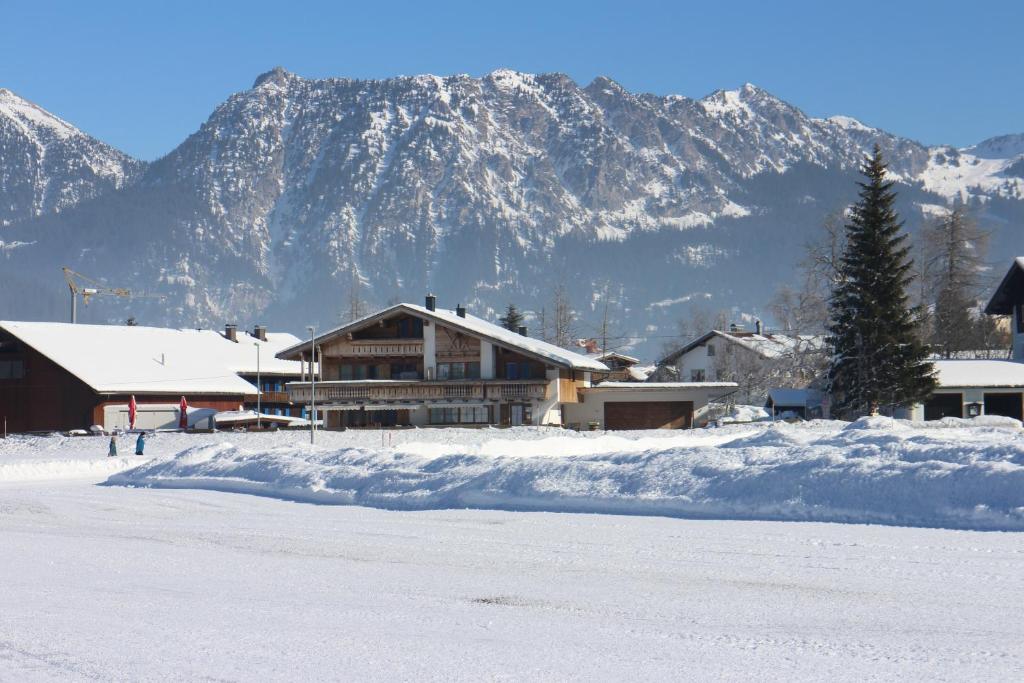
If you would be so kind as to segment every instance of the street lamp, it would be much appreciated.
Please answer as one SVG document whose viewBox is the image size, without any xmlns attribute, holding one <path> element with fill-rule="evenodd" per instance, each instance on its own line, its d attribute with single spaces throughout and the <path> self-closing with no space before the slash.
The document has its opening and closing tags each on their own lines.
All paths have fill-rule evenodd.
<svg viewBox="0 0 1024 683">
<path fill-rule="evenodd" d="M 258 342 L 254 342 L 254 346 L 256 347 L 257 354 L 257 429 L 261 430 L 261 399 L 262 389 L 260 367 L 260 347 Z"/>
<path fill-rule="evenodd" d="M 310 333 L 311 347 L 310 375 L 311 381 L 311 402 L 310 425 L 310 443 L 315 444 L 315 424 L 316 416 L 315 387 L 316 377 L 314 363 L 316 359 L 315 338 L 315 326 L 306 326 Z"/>
</svg>

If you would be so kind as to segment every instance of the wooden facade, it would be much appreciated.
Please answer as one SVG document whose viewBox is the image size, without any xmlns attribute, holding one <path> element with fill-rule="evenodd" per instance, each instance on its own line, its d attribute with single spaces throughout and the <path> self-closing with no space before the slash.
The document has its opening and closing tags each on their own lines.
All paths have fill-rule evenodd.
<svg viewBox="0 0 1024 683">
<path fill-rule="evenodd" d="M 8 433 L 55 431 L 66 431 L 74 429 L 87 429 L 93 425 L 103 425 L 105 407 L 111 405 L 126 405 L 131 397 L 126 394 L 100 394 L 62 367 L 11 335 L 0 331 L 0 358 L 6 370 L 0 378 L 0 421 L 5 421 Z M 247 398 L 243 395 L 186 395 L 190 407 L 220 410 L 237 410 Z M 135 394 L 137 404 L 178 404 L 182 393 L 163 393 Z"/>
</svg>

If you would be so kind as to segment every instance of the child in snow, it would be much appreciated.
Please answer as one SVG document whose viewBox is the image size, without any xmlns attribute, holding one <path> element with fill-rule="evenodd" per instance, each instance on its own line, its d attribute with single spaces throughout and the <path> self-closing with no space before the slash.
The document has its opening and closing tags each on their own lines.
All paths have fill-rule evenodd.
<svg viewBox="0 0 1024 683">
<path fill-rule="evenodd" d="M 137 439 L 136 444 L 136 449 L 135 454 L 140 456 L 144 454 L 145 440 L 145 432 L 140 432 Z"/>
<path fill-rule="evenodd" d="M 116 437 L 112 434 L 109 444 L 108 457 L 117 457 L 117 450 Z"/>
</svg>

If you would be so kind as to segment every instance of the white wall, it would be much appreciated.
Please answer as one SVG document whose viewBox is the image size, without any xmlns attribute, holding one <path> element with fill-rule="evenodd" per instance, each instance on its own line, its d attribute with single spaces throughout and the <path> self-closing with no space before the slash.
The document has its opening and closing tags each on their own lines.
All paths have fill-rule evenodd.
<svg viewBox="0 0 1024 683">
<path fill-rule="evenodd" d="M 423 336 L 424 379 L 436 379 L 436 340 L 435 335 L 436 325 L 431 321 L 424 321 Z"/>
<path fill-rule="evenodd" d="M 179 406 L 176 402 L 168 404 L 139 404 L 137 408 L 135 429 L 174 429 L 179 427 Z M 120 429 L 129 430 L 129 412 L 127 404 L 104 405 L 104 418 L 102 427 L 107 430 Z M 188 423 L 189 427 L 212 428 L 212 424 L 206 424 L 215 415 L 216 411 L 208 408 L 190 408 L 188 412 Z"/>
<path fill-rule="evenodd" d="M 538 402 L 534 407 L 534 423 L 541 425 L 562 425 L 562 410 L 560 393 L 559 368 L 547 368 L 546 377 L 549 381 L 547 393 L 549 397 Z"/>
<path fill-rule="evenodd" d="M 480 340 L 480 369 L 481 379 L 495 379 L 495 357 L 493 344 L 491 342 Z"/>
<path fill-rule="evenodd" d="M 679 380 L 684 382 L 693 381 L 691 371 L 695 369 L 704 370 L 705 374 L 705 381 L 716 381 L 714 363 L 716 358 L 707 356 L 707 345 L 699 345 L 677 359 L 676 365 Z M 715 346 L 716 354 L 724 351 L 724 342 L 718 339 L 714 339 L 709 342 Z"/>
</svg>

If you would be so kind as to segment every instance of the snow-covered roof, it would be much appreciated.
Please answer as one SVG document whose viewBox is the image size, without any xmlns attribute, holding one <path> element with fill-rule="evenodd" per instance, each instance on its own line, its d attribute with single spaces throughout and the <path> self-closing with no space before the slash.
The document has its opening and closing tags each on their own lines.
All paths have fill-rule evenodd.
<svg viewBox="0 0 1024 683">
<path fill-rule="evenodd" d="M 687 353 L 698 347 L 703 346 L 710 340 L 716 337 L 747 349 L 765 358 L 772 359 L 781 357 L 798 350 L 819 350 L 824 348 L 826 337 L 819 335 L 768 334 L 759 334 L 752 332 L 729 332 L 717 330 L 711 330 L 662 359 L 659 364 L 671 364 Z"/>
<path fill-rule="evenodd" d="M 774 388 L 769 390 L 768 395 L 770 402 L 776 406 L 788 407 L 791 406 L 801 406 L 806 407 L 809 401 L 815 401 L 820 400 L 820 392 L 816 390 L 804 388 Z"/>
<path fill-rule="evenodd" d="M 638 390 L 655 391 L 679 389 L 693 389 L 712 388 L 733 389 L 739 386 L 734 382 L 603 382 L 594 386 L 582 390 L 590 392 L 600 390 L 604 391 L 629 390 Z"/>
<path fill-rule="evenodd" d="M 442 309 L 430 310 L 423 306 L 407 303 L 401 303 L 321 334 L 316 339 L 317 343 L 360 328 L 371 322 L 403 311 L 425 319 L 432 320 L 451 328 L 457 329 L 500 345 L 544 360 L 563 367 L 587 371 L 609 372 L 609 368 L 599 361 L 541 340 L 525 336 L 467 313 L 465 317 L 459 316 L 454 310 Z M 308 349 L 309 341 L 304 341 L 280 351 L 279 356 L 287 357 Z"/>
<path fill-rule="evenodd" d="M 239 333 L 237 344 L 214 330 L 186 330 L 137 326 L 97 325 L 39 322 L 0 321 L 0 327 L 81 380 L 98 393 L 175 394 L 255 394 L 255 387 L 238 374 L 256 374 L 256 344 L 260 349 L 260 370 L 265 373 L 299 375 L 301 369 L 298 361 L 285 361 L 275 357 L 278 351 L 297 342 L 299 338 L 285 333 L 268 334 L 266 343 L 244 333 Z"/>
<path fill-rule="evenodd" d="M 937 375 L 939 388 L 967 387 L 1024 387 L 1024 363 L 1005 360 L 941 360 L 933 362 Z"/>
</svg>

